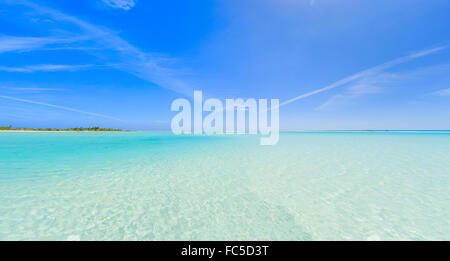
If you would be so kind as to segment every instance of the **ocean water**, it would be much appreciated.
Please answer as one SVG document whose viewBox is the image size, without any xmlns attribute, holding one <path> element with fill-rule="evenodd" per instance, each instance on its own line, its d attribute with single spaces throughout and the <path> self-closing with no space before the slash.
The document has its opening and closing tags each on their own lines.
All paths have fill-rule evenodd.
<svg viewBox="0 0 450 261">
<path fill-rule="evenodd" d="M 258 136 L 175 136 L 169 133 L 146 132 L 108 133 L 63 132 L 59 133 L 0 133 L 0 240 L 450 240 L 450 132 L 314 132 L 282 133 L 277 146 L 260 146 Z"/>
</svg>

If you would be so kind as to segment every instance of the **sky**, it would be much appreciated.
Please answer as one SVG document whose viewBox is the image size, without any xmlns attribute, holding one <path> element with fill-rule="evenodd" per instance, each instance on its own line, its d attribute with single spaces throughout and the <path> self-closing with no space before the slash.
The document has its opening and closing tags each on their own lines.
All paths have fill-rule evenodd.
<svg viewBox="0 0 450 261">
<path fill-rule="evenodd" d="M 192 99 L 194 90 L 202 90 L 205 98 L 216 98 L 225 102 L 226 98 L 280 99 L 280 130 L 450 130 L 450 9 L 450 0 L 367 0 L 363 1 L 329 0 L 83 0 L 76 1 L 64 0 L 0 0 L 0 126 L 47 128 L 63 128 L 96 126 L 134 130 L 169 130 L 172 117 L 177 113 L 170 110 L 172 102 L 178 98 Z"/>
</svg>

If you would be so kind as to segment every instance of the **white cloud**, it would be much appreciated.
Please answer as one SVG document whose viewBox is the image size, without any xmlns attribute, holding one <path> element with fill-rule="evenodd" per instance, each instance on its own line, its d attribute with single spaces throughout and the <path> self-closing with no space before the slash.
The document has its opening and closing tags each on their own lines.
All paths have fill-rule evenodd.
<svg viewBox="0 0 450 261">
<path fill-rule="evenodd" d="M 26 0 L 18 2 L 12 1 L 7 2 L 11 4 L 20 4 L 32 9 L 34 12 L 30 14 L 54 21 L 58 24 L 65 25 L 70 24 L 78 28 L 75 32 L 69 32 L 69 35 L 76 33 L 80 30 L 82 34 L 70 39 L 61 38 L 21 38 L 29 40 L 13 48 L 14 44 L 8 44 L 9 48 L 4 48 L 4 51 L 18 51 L 43 48 L 46 45 L 53 43 L 69 43 L 73 42 L 75 46 L 68 44 L 52 47 L 70 48 L 74 47 L 80 50 L 87 49 L 90 54 L 97 55 L 99 58 L 107 60 L 108 64 L 113 64 L 114 68 L 130 73 L 146 81 L 148 81 L 162 87 L 185 95 L 192 96 L 193 88 L 183 81 L 179 79 L 179 75 L 184 73 L 179 69 L 173 69 L 173 63 L 177 59 L 164 58 L 160 55 L 142 51 L 117 35 L 117 33 L 112 31 L 105 27 L 93 24 L 51 8 L 48 8 Z M 121 1 L 124 2 L 133 2 L 133 6 L 137 1 Z M 5 38 L 11 43 L 11 37 Z M 67 35 L 67 31 L 62 30 Z M 0 47 L 2 43 L 0 37 Z"/>
<path fill-rule="evenodd" d="M 386 75 L 391 77 L 393 74 L 381 74 L 382 72 L 387 70 L 395 66 L 411 61 L 415 59 L 433 54 L 447 48 L 447 46 L 438 47 L 418 52 L 402 57 L 395 59 L 360 72 L 354 74 L 342 79 L 332 83 L 329 85 L 311 92 L 297 96 L 281 103 L 280 103 L 279 107 L 289 104 L 295 101 L 303 99 L 335 88 L 344 86 L 348 84 L 352 83 L 356 81 L 373 81 L 378 79 L 381 75 L 381 79 Z"/>
<path fill-rule="evenodd" d="M 376 80 L 372 79 L 365 79 L 347 87 L 345 92 L 340 94 L 335 95 L 322 104 L 315 108 L 315 110 L 328 110 L 339 107 L 343 106 L 348 103 L 355 99 L 356 99 L 365 95 L 374 94 L 380 93 L 383 89 L 375 84 L 380 83 Z"/>
<path fill-rule="evenodd" d="M 24 37 L 4 36 L 0 36 L 0 53 L 4 52 L 17 51 L 30 51 L 36 49 L 41 48 L 47 45 L 53 44 L 57 44 L 68 43 L 75 41 L 74 39 L 61 38 L 47 37 Z"/>
<path fill-rule="evenodd" d="M 0 98 L 10 100 L 26 103 L 40 105 L 59 109 L 74 112 L 88 115 L 93 116 L 107 118 L 121 121 L 121 119 L 111 116 L 108 115 L 91 112 L 85 111 L 70 107 L 57 105 L 42 102 L 31 100 L 23 99 L 9 96 L 1 95 L 0 94 Z"/>
<path fill-rule="evenodd" d="M 416 86 L 421 86 L 441 84 L 442 78 L 437 76 L 442 75 L 449 75 L 450 65 L 448 64 L 441 64 L 436 66 L 421 67 L 413 69 L 394 73 L 384 72 L 375 72 L 360 79 L 342 85 L 343 90 L 338 94 L 333 96 L 319 106 L 314 109 L 319 110 L 329 110 L 344 106 L 348 104 L 354 103 L 356 99 L 368 95 L 377 94 L 383 92 L 391 92 L 391 89 L 403 90 L 403 97 L 410 96 L 415 92 L 410 89 Z M 450 89 L 443 89 L 433 92 L 414 94 L 412 95 L 421 95 L 450 96 Z M 436 82 L 436 79 L 441 80 Z M 413 103 L 417 103 L 415 100 Z"/>
<path fill-rule="evenodd" d="M 40 65 L 33 65 L 21 67 L 10 67 L 0 66 L 0 71 L 15 72 L 23 72 L 28 73 L 40 71 L 48 72 L 53 71 L 74 71 L 79 70 L 85 68 L 91 67 L 93 65 L 58 65 L 46 64 L 42 64 Z"/>
<path fill-rule="evenodd" d="M 32 92 L 49 91 L 64 91 L 67 89 L 57 88 L 50 88 L 32 87 L 15 87 L 1 86 L 0 88 L 3 89 L 13 91 L 28 92 Z"/>
<path fill-rule="evenodd" d="M 137 1 L 133 0 L 102 0 L 104 4 L 108 5 L 109 7 L 122 9 L 125 10 L 129 10 L 132 8 L 133 8 Z"/>
<path fill-rule="evenodd" d="M 445 89 L 439 90 L 433 93 L 433 95 L 442 96 L 450 96 L 450 87 L 449 89 Z"/>
</svg>

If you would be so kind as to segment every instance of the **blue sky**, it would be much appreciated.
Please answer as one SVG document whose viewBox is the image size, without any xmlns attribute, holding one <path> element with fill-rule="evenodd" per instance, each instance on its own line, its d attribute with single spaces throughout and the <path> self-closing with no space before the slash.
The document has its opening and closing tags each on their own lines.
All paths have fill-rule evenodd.
<svg viewBox="0 0 450 261">
<path fill-rule="evenodd" d="M 450 2 L 445 0 L 425 1 L 412 0 L 342 1 L 320 0 L 144 0 L 118 0 L 40 1 L 0 0 L 0 125 L 24 127 L 58 127 L 97 126 L 141 130 L 164 130 L 169 128 L 171 119 L 175 113 L 170 111 L 170 103 L 177 98 L 191 98 L 194 90 L 202 90 L 206 98 L 278 98 L 283 105 L 280 109 L 280 129 L 285 130 L 349 129 L 450 129 L 450 15 Z"/>
</svg>

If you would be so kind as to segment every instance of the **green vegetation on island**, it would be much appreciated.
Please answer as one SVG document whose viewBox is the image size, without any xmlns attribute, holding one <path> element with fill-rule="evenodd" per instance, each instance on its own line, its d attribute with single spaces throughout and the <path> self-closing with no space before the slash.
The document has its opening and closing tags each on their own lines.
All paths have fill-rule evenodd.
<svg viewBox="0 0 450 261">
<path fill-rule="evenodd" d="M 101 128 L 96 126 L 97 127 L 81 128 L 82 127 L 76 128 L 59 129 L 57 128 L 19 128 L 10 126 L 8 127 L 0 127 L 0 131 L 48 131 L 124 131 L 120 129 Z"/>
</svg>

